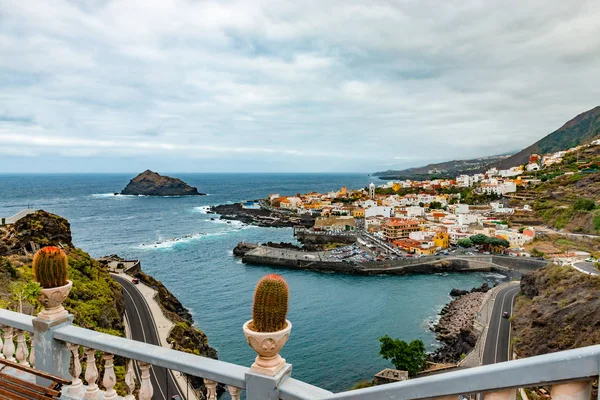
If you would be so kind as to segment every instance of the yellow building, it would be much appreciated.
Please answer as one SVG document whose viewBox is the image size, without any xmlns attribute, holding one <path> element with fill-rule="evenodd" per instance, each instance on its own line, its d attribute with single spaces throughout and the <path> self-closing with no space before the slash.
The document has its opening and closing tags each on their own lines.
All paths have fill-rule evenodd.
<svg viewBox="0 0 600 400">
<path fill-rule="evenodd" d="M 438 248 L 447 249 L 450 245 L 450 239 L 448 234 L 440 231 L 435 236 L 433 240 L 434 242 L 435 247 Z"/>
<path fill-rule="evenodd" d="M 348 192 L 347 187 L 342 187 L 340 190 L 339 194 L 343 196 L 347 196 Z"/>
<path fill-rule="evenodd" d="M 357 208 L 352 211 L 353 218 L 365 218 L 365 209 L 361 208 Z"/>
<path fill-rule="evenodd" d="M 395 182 L 392 187 L 393 190 L 397 192 L 398 191 L 402 188 L 401 187 L 400 183 Z"/>
</svg>

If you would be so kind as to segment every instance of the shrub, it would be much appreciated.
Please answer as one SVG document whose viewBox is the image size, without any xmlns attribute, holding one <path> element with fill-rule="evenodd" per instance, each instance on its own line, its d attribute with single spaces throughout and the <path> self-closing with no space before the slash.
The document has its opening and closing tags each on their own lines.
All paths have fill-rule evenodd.
<svg viewBox="0 0 600 400">
<path fill-rule="evenodd" d="M 576 211 L 590 211 L 594 209 L 595 207 L 595 201 L 590 199 L 583 198 L 575 201 L 573 205 L 573 210 Z"/>
<path fill-rule="evenodd" d="M 379 354 L 385 359 L 389 359 L 397 370 L 406 370 L 411 378 L 426 367 L 427 356 L 424 343 L 420 340 L 414 340 L 409 343 L 399 339 L 393 339 L 387 335 L 379 338 L 380 344 L 380 350 Z"/>
</svg>

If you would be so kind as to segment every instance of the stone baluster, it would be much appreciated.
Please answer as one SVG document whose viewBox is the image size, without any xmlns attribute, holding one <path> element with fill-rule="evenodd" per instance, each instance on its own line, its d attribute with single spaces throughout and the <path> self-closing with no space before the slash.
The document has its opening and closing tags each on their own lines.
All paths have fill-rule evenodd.
<svg viewBox="0 0 600 400">
<path fill-rule="evenodd" d="M 29 354 L 26 341 L 25 332 L 21 330 L 17 330 L 17 339 L 16 358 L 19 363 L 28 367 L 30 366 L 27 359 Z"/>
<path fill-rule="evenodd" d="M 516 389 L 503 389 L 505 390 L 500 390 L 495 392 L 485 393 L 484 396 L 484 400 L 516 400 Z"/>
<path fill-rule="evenodd" d="M 106 392 L 104 396 L 104 400 L 113 400 L 117 398 L 117 394 L 114 388 L 116 381 L 116 376 L 114 370 L 114 366 L 113 361 L 115 355 L 106 353 L 102 357 L 104 361 L 104 372 L 102 384 L 106 390 Z"/>
<path fill-rule="evenodd" d="M 242 389 L 240 388 L 229 385 L 228 384 L 227 389 L 228 391 L 232 400 L 240 400 L 241 391 Z"/>
<path fill-rule="evenodd" d="M 100 392 L 97 384 L 98 376 L 98 372 L 95 361 L 95 350 L 90 348 L 84 348 L 84 352 L 86 353 L 86 365 L 85 378 L 87 385 L 85 393 L 85 399 L 89 400 L 93 400 L 97 399 Z"/>
<path fill-rule="evenodd" d="M 127 371 L 125 377 L 125 383 L 127 387 L 127 395 L 125 396 L 123 400 L 134 400 L 133 392 L 134 392 L 135 387 L 135 383 L 133 365 L 133 363 L 130 359 L 127 364 Z"/>
<path fill-rule="evenodd" d="M 578 381 L 557 385 L 553 385 L 551 391 L 551 395 L 553 400 L 589 400 L 591 396 L 592 385 L 592 381 Z"/>
<path fill-rule="evenodd" d="M 217 391 L 216 389 L 218 382 L 204 378 L 204 384 L 207 390 L 206 397 L 207 400 L 216 400 L 217 398 Z"/>
<path fill-rule="evenodd" d="M 30 346 L 29 363 L 31 367 L 35 368 L 35 335 L 32 333 L 30 333 Z"/>
<path fill-rule="evenodd" d="M 8 326 L 4 328 L 3 336 L 4 340 L 3 354 L 5 359 L 9 361 L 15 361 L 14 355 L 15 351 L 15 346 L 13 340 L 13 328 Z"/>
<path fill-rule="evenodd" d="M 151 364 L 139 361 L 137 362 L 141 372 L 140 376 L 141 380 L 139 392 L 138 397 L 139 395 L 139 400 L 150 400 L 153 395 L 153 388 L 150 379 L 150 372 Z"/>
<path fill-rule="evenodd" d="M 72 382 L 70 386 L 71 389 L 78 389 L 83 386 L 82 381 L 80 377 L 82 369 L 80 360 L 79 355 L 79 345 L 75 344 L 68 343 L 67 346 L 68 350 L 72 353 L 72 361 L 73 359 L 72 366 L 70 372 L 72 378 Z"/>
</svg>

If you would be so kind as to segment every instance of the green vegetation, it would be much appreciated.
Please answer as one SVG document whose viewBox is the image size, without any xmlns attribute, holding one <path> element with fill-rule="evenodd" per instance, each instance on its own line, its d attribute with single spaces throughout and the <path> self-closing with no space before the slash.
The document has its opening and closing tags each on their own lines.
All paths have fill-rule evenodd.
<svg viewBox="0 0 600 400">
<path fill-rule="evenodd" d="M 351 387 L 350 390 L 356 390 L 360 389 L 374 386 L 374 385 L 373 381 L 364 380 L 358 382 Z"/>
<path fill-rule="evenodd" d="M 536 248 L 534 247 L 531 251 L 530 253 L 532 257 L 544 257 L 545 255 L 546 254 L 540 251 Z"/>
<path fill-rule="evenodd" d="M 396 369 L 408 371 L 409 377 L 414 377 L 416 374 L 424 369 L 426 365 L 427 355 L 423 341 L 419 340 L 414 340 L 409 343 L 399 339 L 393 339 L 387 335 L 379 338 L 380 344 L 380 350 L 379 354 L 386 360 L 390 360 Z"/>
<path fill-rule="evenodd" d="M 434 209 L 442 209 L 443 207 L 441 203 L 441 202 L 434 201 L 430 203 L 429 208 L 433 210 Z"/>
<path fill-rule="evenodd" d="M 17 311 L 20 313 L 23 313 L 23 303 L 28 302 L 31 304 L 37 304 L 37 299 L 41 292 L 41 288 L 39 283 L 32 281 L 28 282 L 24 281 L 16 281 L 11 283 L 10 288 L 10 292 L 13 300 L 17 301 L 18 305 Z"/>
<path fill-rule="evenodd" d="M 483 234 L 478 234 L 470 237 L 469 240 L 474 244 L 496 252 L 501 250 L 501 249 L 510 247 L 510 243 L 505 239 L 498 238 L 494 237 L 489 237 Z"/>
<path fill-rule="evenodd" d="M 576 211 L 590 211 L 595 209 L 595 201 L 590 199 L 581 198 L 581 199 L 576 200 L 574 204 L 573 205 L 573 210 Z"/>
<path fill-rule="evenodd" d="M 473 246 L 473 242 L 469 239 L 465 238 L 466 239 L 461 239 L 457 241 L 458 246 L 465 248 L 469 248 Z"/>
<path fill-rule="evenodd" d="M 41 249 L 34 255 L 32 266 L 32 270 L 34 277 L 43 288 L 51 288 L 63 286 L 67 284 L 67 276 L 68 264 L 66 252 L 57 247 L 49 246 Z"/>
<path fill-rule="evenodd" d="M 276 332 L 283 329 L 287 326 L 286 319 L 288 308 L 289 289 L 286 281 L 280 275 L 274 274 L 269 274 L 260 279 L 255 289 L 253 308 L 253 318 L 251 328 L 258 332 Z"/>
</svg>

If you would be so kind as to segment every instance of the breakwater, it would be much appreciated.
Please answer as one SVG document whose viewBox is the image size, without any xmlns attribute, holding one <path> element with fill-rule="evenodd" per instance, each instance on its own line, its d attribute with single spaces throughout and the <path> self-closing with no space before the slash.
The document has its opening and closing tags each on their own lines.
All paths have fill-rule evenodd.
<svg viewBox="0 0 600 400">
<path fill-rule="evenodd" d="M 548 262 L 537 260 L 513 258 L 497 256 L 463 256 L 408 258 L 396 260 L 359 262 L 344 260 L 340 261 L 332 260 L 327 256 L 327 252 L 310 252 L 287 249 L 279 249 L 256 245 L 255 248 L 245 253 L 242 258 L 243 263 L 254 265 L 264 265 L 295 269 L 352 274 L 373 275 L 384 274 L 401 275 L 413 273 L 466 272 L 505 272 L 513 270 L 524 271 L 535 269 L 546 266 Z"/>
</svg>

